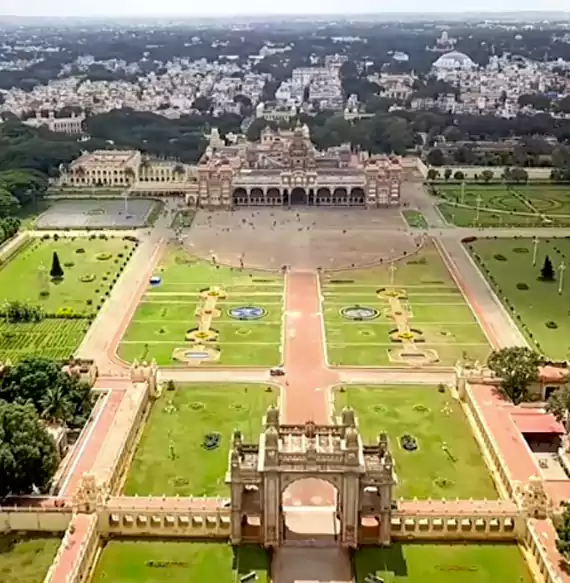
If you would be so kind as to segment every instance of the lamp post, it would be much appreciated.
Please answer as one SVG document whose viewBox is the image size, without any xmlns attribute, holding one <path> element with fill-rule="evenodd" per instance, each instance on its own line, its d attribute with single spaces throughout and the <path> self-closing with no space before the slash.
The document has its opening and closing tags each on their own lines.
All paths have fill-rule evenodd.
<svg viewBox="0 0 570 583">
<path fill-rule="evenodd" d="M 533 248 L 532 265 L 534 266 L 536 265 L 537 255 L 537 251 L 539 243 L 539 239 L 540 238 L 536 237 L 533 240 Z"/>
<path fill-rule="evenodd" d="M 476 199 L 476 220 L 477 224 L 479 222 L 480 210 L 480 205 L 482 201 L 482 198 L 479 194 Z"/>
<path fill-rule="evenodd" d="M 394 284 L 394 278 L 397 268 L 394 262 L 391 262 L 389 268 L 388 268 L 390 272 L 390 285 L 393 286 Z"/>
<path fill-rule="evenodd" d="M 465 196 L 465 181 L 462 181 L 461 186 L 461 195 L 460 200 L 461 204 L 464 204 Z"/>
<path fill-rule="evenodd" d="M 563 275 L 566 268 L 565 262 L 563 260 L 558 267 L 560 273 L 559 278 L 558 294 L 562 294 L 563 288 Z"/>
</svg>

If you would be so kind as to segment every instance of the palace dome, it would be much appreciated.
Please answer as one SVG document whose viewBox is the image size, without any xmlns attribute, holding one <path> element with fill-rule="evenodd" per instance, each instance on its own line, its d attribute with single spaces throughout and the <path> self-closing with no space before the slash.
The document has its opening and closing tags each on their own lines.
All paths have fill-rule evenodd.
<svg viewBox="0 0 570 583">
<path fill-rule="evenodd" d="M 449 70 L 458 69 L 470 69 L 475 67 L 475 63 L 466 54 L 456 51 L 452 51 L 441 56 L 434 62 L 432 66 L 437 69 L 445 69 Z"/>
</svg>

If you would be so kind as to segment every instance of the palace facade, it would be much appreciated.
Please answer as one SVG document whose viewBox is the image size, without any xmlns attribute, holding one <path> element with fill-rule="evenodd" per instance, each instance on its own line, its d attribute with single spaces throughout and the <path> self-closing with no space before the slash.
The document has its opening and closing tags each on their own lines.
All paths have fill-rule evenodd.
<svg viewBox="0 0 570 583">
<path fill-rule="evenodd" d="M 216 130 L 212 131 L 207 148 L 195 167 L 171 161 L 143 159 L 138 151 L 97 151 L 90 154 L 86 153 L 61 172 L 60 186 L 83 187 L 106 186 L 128 188 L 132 195 L 184 195 L 189 204 L 206 208 L 231 208 L 251 206 L 290 206 L 294 205 L 375 208 L 399 205 L 402 167 L 399 159 L 385 156 L 373 156 L 365 152 L 353 152 L 347 144 L 322 152 L 317 150 L 311 142 L 308 128 L 304 126 L 288 131 L 275 131 L 265 127 L 259 142 L 251 143 L 240 137 L 228 146 Z"/>
</svg>

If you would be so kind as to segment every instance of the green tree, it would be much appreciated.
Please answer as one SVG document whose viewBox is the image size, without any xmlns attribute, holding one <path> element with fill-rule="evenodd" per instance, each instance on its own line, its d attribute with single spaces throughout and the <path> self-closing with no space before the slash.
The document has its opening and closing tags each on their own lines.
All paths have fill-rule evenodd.
<svg viewBox="0 0 570 583">
<path fill-rule="evenodd" d="M 488 183 L 493 179 L 494 175 L 493 171 L 489 170 L 484 170 L 481 172 L 481 176 L 484 182 Z"/>
<path fill-rule="evenodd" d="M 69 398 L 64 394 L 62 385 L 56 385 L 47 388 L 46 392 L 42 396 L 39 403 L 41 408 L 41 417 L 50 423 L 64 423 L 69 416 Z"/>
<path fill-rule="evenodd" d="M 428 181 L 432 181 L 436 180 L 439 176 L 439 172 L 436 169 L 430 168 L 427 173 L 426 177 Z"/>
<path fill-rule="evenodd" d="M 11 194 L 11 192 L 3 188 L 0 188 L 0 218 L 7 217 L 14 214 L 20 206 L 18 199 Z"/>
<path fill-rule="evenodd" d="M 562 519 L 556 529 L 558 537 L 557 536 L 556 545 L 557 549 L 566 561 L 570 561 L 570 506 L 568 503 L 564 503 L 564 509 L 562 515 Z"/>
<path fill-rule="evenodd" d="M 50 271 L 50 276 L 54 279 L 62 279 L 64 276 L 64 272 L 61 266 L 59 258 L 57 252 L 53 251 L 52 264 Z"/>
<path fill-rule="evenodd" d="M 502 349 L 495 351 L 489 356 L 487 363 L 488 367 L 500 378 L 502 392 L 515 404 L 518 404 L 526 399 L 529 384 L 538 378 L 538 368 L 541 362 L 541 358 L 539 354 L 527 347 L 507 347 Z"/>
<path fill-rule="evenodd" d="M 0 401 L 0 497 L 4 497 L 10 494 L 27 494 L 32 492 L 35 487 L 44 493 L 47 489 L 51 479 L 57 468 L 58 458 L 54 442 L 47 432 L 32 404 L 24 405 Z"/>
<path fill-rule="evenodd" d="M 555 281 L 555 275 L 553 266 L 551 261 L 548 255 L 545 258 L 539 279 L 542 281 L 549 282 Z"/>
<path fill-rule="evenodd" d="M 444 178 L 447 182 L 448 181 L 452 174 L 452 172 L 451 168 L 446 168 L 444 172 Z"/>
<path fill-rule="evenodd" d="M 443 166 L 445 163 L 445 156 L 440 148 L 434 148 L 427 154 L 427 161 L 429 165 L 434 166 Z"/>
<path fill-rule="evenodd" d="M 465 179 L 465 175 L 464 172 L 458 170 L 458 171 L 455 172 L 453 176 L 455 180 L 462 181 Z"/>
<path fill-rule="evenodd" d="M 547 398 L 546 410 L 554 415 L 558 422 L 564 423 L 565 429 L 568 434 L 570 431 L 570 387 L 566 386 L 561 386 L 561 387 L 552 392 L 548 399 Z"/>
</svg>

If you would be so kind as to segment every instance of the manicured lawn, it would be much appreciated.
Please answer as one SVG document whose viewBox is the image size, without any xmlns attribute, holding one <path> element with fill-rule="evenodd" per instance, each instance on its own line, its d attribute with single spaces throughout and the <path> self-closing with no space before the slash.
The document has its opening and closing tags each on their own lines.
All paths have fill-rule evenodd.
<svg viewBox="0 0 570 583">
<path fill-rule="evenodd" d="M 58 537 L 38 536 L 12 533 L 0 536 L 0 582 L 5 583 L 42 583 L 54 558 L 61 541 Z"/>
<path fill-rule="evenodd" d="M 258 583 L 268 583 L 270 579 L 269 572 L 270 566 L 268 553 L 260 547 L 245 546 L 234 549 L 229 545 L 221 543 L 203 543 L 183 541 L 150 541 L 141 539 L 136 541 L 130 540 L 111 540 L 105 546 L 92 578 L 92 583 L 214 583 L 235 583 L 243 576 L 255 571 Z"/>
<path fill-rule="evenodd" d="M 133 459 L 127 478 L 124 490 L 126 495 L 159 495 L 202 496 L 229 495 L 229 491 L 224 482 L 227 469 L 229 447 L 233 430 L 239 427 L 246 440 L 257 442 L 263 416 L 269 405 L 278 403 L 278 391 L 274 388 L 269 393 L 264 385 L 224 384 L 178 385 L 175 391 L 165 391 L 160 399 L 154 403 Z M 205 435 L 211 432 L 219 433 L 221 438 L 219 448 L 207 451 L 203 446 Z"/>
<path fill-rule="evenodd" d="M 564 185 L 513 185 L 509 186 L 500 184 L 466 184 L 463 194 L 461 184 L 438 184 L 434 186 L 435 191 L 442 202 L 438 206 L 447 221 L 460 226 L 502 227 L 563 226 L 570 226 L 570 188 Z M 477 204 L 480 210 L 477 214 Z"/>
<path fill-rule="evenodd" d="M 407 209 L 402 211 L 402 213 L 408 225 L 413 228 L 419 228 L 424 229 L 428 227 L 428 224 L 424 216 L 420 211 L 411 209 Z"/>
<path fill-rule="evenodd" d="M 558 293 L 558 282 L 542 282 L 538 278 L 546 256 L 550 256 L 555 271 L 563 260 L 567 266 L 570 262 L 570 239 L 542 239 L 538 245 L 536 265 L 532 266 L 533 242 L 529 239 L 481 239 L 469 244 L 469 248 L 485 274 L 494 286 L 497 295 L 501 298 L 531 343 L 551 359 L 567 359 L 570 355 L 570 281 L 568 272 L 565 273 L 562 294 Z M 546 325 L 553 321 L 556 327 L 552 328 Z M 518 289 L 524 283 L 529 289 Z M 555 277 L 559 278 L 558 270 Z"/>
<path fill-rule="evenodd" d="M 397 497 L 412 498 L 456 498 L 493 498 L 497 496 L 495 488 L 480 451 L 459 403 L 446 391 L 442 394 L 436 387 L 404 385 L 390 386 L 350 386 L 345 387 L 345 392 L 335 391 L 335 408 L 338 414 L 344 405 L 350 405 L 356 412 L 363 437 L 368 443 L 374 443 L 379 432 L 385 432 L 389 435 L 390 447 L 395 460 L 398 483 L 396 490 Z M 411 452 L 401 448 L 400 437 L 408 433 L 417 439 L 418 449 Z"/>
<path fill-rule="evenodd" d="M 324 299 L 324 314 L 329 362 L 334 365 L 402 366 L 390 360 L 390 351 L 398 351 L 402 344 L 391 341 L 390 334 L 396 327 L 390 311 L 390 301 L 377 290 L 403 290 L 408 296 L 402 303 L 410 315 L 408 322 L 411 328 L 418 330 L 424 341 L 417 344 L 420 349 L 436 350 L 439 356 L 438 364 L 450 365 L 465 356 L 474 360 L 484 360 L 490 351 L 486 339 L 435 247 L 428 245 L 414 257 L 397 262 L 392 285 L 388 266 L 323 275 L 321 282 Z M 357 321 L 348 319 L 339 312 L 344 308 L 357 305 L 377 310 L 378 316 L 374 319 Z"/>
<path fill-rule="evenodd" d="M 40 323 L 0 323 L 0 359 L 10 358 L 13 362 L 25 355 L 36 354 L 65 359 L 69 358 L 79 345 L 99 307 L 109 295 L 113 285 L 135 248 L 135 243 L 118 238 L 102 239 L 98 237 L 93 239 L 83 238 L 35 239 L 0 268 L 0 303 L 17 300 L 42 307 L 46 317 Z M 54 252 L 57 252 L 64 274 L 63 280 L 56 282 L 49 276 Z M 60 317 L 62 312 L 79 316 L 73 319 Z"/>
<path fill-rule="evenodd" d="M 357 583 L 364 583 L 368 574 L 372 573 L 383 579 L 385 583 L 533 583 L 533 579 L 519 548 L 513 544 L 406 544 L 394 543 L 388 548 L 366 548 L 356 551 L 353 557 L 353 566 Z"/>
<path fill-rule="evenodd" d="M 195 312 L 204 302 L 200 293 L 217 285 L 226 293 L 226 297 L 217 299 L 215 307 L 220 312 L 212 319 L 212 329 L 217 332 L 217 340 L 207 343 L 221 352 L 219 360 L 207 364 L 272 366 L 280 363 L 281 327 L 282 322 L 283 278 L 273 274 L 259 273 L 213 265 L 209 262 L 197 261 L 181 250 L 167 253 L 156 273 L 162 278 L 161 284 L 154 287 L 150 286 L 139 305 L 118 349 L 118 355 L 126 361 L 155 359 L 159 365 L 185 365 L 172 357 L 175 349 L 186 348 L 191 349 L 192 345 L 186 338 L 187 332 L 197 328 L 199 320 Z M 262 317 L 252 320 L 240 320 L 231 316 L 232 310 L 246 306 L 253 306 L 262 309 Z"/>
</svg>

